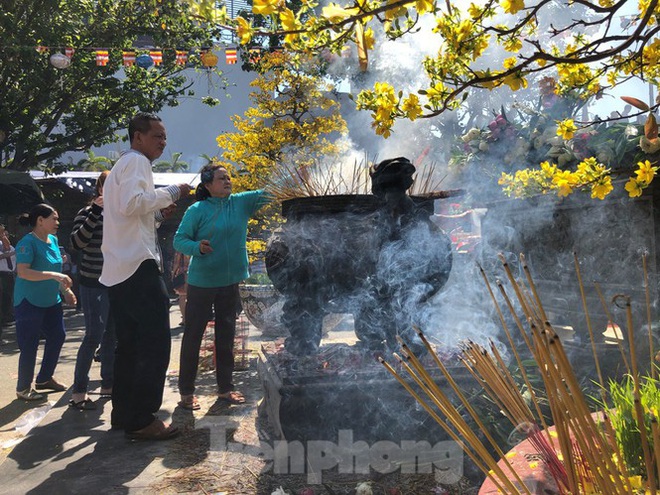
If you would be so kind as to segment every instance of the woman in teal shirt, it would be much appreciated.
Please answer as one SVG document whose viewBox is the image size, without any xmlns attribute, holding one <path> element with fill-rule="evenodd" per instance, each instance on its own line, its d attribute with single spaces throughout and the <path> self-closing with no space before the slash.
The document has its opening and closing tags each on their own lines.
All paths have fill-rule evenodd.
<svg viewBox="0 0 660 495">
<path fill-rule="evenodd" d="M 233 352 L 236 321 L 236 309 L 239 305 L 238 283 L 249 277 L 246 245 L 248 220 L 267 202 L 266 193 L 262 190 L 232 194 L 231 179 L 226 169 L 220 165 L 212 163 L 204 166 L 200 172 L 201 182 L 196 191 L 197 202 L 188 208 L 174 237 L 174 249 L 191 257 L 188 272 L 188 285 L 185 326 L 180 355 L 179 390 L 181 395 L 180 407 L 195 410 L 200 407 L 194 394 L 201 341 L 212 309 L 214 309 L 215 325 L 216 377 L 219 399 L 237 404 L 245 402 L 244 396 L 233 388 L 232 377 L 235 362 Z"/>
<path fill-rule="evenodd" d="M 21 225 L 30 225 L 33 229 L 19 241 L 16 247 L 17 275 L 14 291 L 14 298 L 17 340 L 20 352 L 18 371 L 17 397 L 26 400 L 39 400 L 45 397 L 31 388 L 40 336 L 45 336 L 45 347 L 40 370 L 36 378 L 35 386 L 37 390 L 65 391 L 66 387 L 57 381 L 53 376 L 65 338 L 61 290 L 67 303 L 75 306 L 76 300 L 71 288 L 72 280 L 62 272 L 62 259 L 56 235 L 59 225 L 58 213 L 48 204 L 39 204 L 18 220 Z"/>
</svg>

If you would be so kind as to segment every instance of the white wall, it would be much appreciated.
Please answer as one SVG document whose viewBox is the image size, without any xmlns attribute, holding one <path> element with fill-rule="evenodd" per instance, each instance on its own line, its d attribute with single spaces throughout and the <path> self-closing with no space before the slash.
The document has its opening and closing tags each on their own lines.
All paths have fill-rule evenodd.
<svg viewBox="0 0 660 495">
<path fill-rule="evenodd" d="M 219 65 L 231 85 L 225 89 L 220 87 L 221 79 L 217 76 L 213 76 L 209 79 L 208 74 L 192 69 L 186 69 L 186 74 L 194 83 L 195 97 L 181 97 L 179 107 L 165 107 L 159 114 L 166 126 L 168 137 L 167 147 L 161 159 L 168 160 L 174 152 L 184 153 L 180 160 L 188 162 L 190 171 L 196 172 L 205 162 L 199 155 L 204 154 L 211 156 L 217 155 L 220 151 L 215 140 L 218 134 L 234 130 L 230 117 L 236 114 L 242 115 L 250 105 L 249 94 L 253 88 L 249 85 L 256 74 L 242 71 L 239 64 L 229 65 L 225 64 L 224 51 L 217 53 L 219 60 Z M 96 155 L 110 156 L 128 148 L 128 141 L 115 143 L 91 149 Z M 84 152 L 73 152 L 65 155 L 61 160 L 66 163 L 70 158 L 75 163 L 86 156 Z M 220 100 L 220 104 L 210 108 L 200 100 L 206 95 L 214 96 Z M 127 131 L 122 131 L 121 135 L 125 136 Z"/>
</svg>

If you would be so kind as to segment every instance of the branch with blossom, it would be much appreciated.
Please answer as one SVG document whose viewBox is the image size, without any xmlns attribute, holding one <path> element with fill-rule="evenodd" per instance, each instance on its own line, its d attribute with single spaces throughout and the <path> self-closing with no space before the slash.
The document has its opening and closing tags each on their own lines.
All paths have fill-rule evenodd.
<svg viewBox="0 0 660 495">
<path fill-rule="evenodd" d="M 475 90 L 507 87 L 514 92 L 526 88 L 531 77 L 549 74 L 557 78 L 557 93 L 563 96 L 578 88 L 586 97 L 597 95 L 632 78 L 641 78 L 655 85 L 660 79 L 660 24 L 658 20 L 658 0 L 640 0 L 631 14 L 624 17 L 620 13 L 627 0 L 537 0 L 487 0 L 480 5 L 473 1 L 466 10 L 455 0 L 348 0 L 330 4 L 320 9 L 317 0 L 304 0 L 295 8 L 284 0 L 253 0 L 252 14 L 266 18 L 265 27 L 259 27 L 244 17 L 230 19 L 224 10 L 213 9 L 211 0 L 188 0 L 198 7 L 198 15 L 213 18 L 221 27 L 234 31 L 242 45 L 248 45 L 257 36 L 282 36 L 287 50 L 313 52 L 327 49 L 338 55 L 346 45 L 354 45 L 361 69 L 368 70 L 369 56 L 376 43 L 375 31 L 381 29 L 387 39 L 398 39 L 416 30 L 422 17 L 430 19 L 440 47 L 437 53 L 426 58 L 420 68 L 428 78 L 427 85 L 403 94 L 387 81 L 380 81 L 376 87 L 362 91 L 357 97 L 358 107 L 371 112 L 375 132 L 387 138 L 396 119 L 430 118 L 459 107 L 466 96 Z M 383 93 L 399 96 L 383 98 Z"/>
</svg>

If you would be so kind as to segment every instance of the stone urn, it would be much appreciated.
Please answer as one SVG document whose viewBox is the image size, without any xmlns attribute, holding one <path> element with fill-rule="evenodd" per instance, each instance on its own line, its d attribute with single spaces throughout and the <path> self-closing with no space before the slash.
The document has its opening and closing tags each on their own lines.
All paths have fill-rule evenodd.
<svg viewBox="0 0 660 495">
<path fill-rule="evenodd" d="M 251 324 L 260 330 L 263 335 L 278 335 L 283 334 L 283 328 L 280 322 L 283 301 L 281 295 L 272 284 L 246 284 L 239 284 L 239 292 L 243 311 Z"/>
</svg>

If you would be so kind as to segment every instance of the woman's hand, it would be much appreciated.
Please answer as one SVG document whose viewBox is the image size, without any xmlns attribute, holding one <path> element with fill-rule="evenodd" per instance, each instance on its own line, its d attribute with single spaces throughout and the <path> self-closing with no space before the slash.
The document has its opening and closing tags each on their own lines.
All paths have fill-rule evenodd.
<svg viewBox="0 0 660 495">
<path fill-rule="evenodd" d="M 75 295 L 71 289 L 67 288 L 63 293 L 64 299 L 67 305 L 74 306 L 78 305 L 77 304 L 77 299 Z"/>
<path fill-rule="evenodd" d="M 62 273 L 55 273 L 55 278 L 59 283 L 63 291 L 69 290 L 72 286 L 73 285 L 72 280 L 70 277 Z"/>
<path fill-rule="evenodd" d="M 201 240 L 199 246 L 199 250 L 201 254 L 205 254 L 213 252 L 213 248 L 212 248 L 209 240 L 203 239 L 205 240 Z"/>
</svg>

